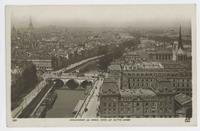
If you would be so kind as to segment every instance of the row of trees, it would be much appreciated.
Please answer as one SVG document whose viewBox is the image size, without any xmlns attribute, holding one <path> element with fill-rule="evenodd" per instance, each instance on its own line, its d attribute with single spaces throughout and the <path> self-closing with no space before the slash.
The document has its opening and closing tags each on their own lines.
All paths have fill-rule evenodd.
<svg viewBox="0 0 200 131">
<path fill-rule="evenodd" d="M 121 44 L 117 46 L 110 46 L 106 47 L 105 51 L 104 49 L 105 55 L 105 56 L 99 59 L 99 65 L 98 63 L 99 69 L 100 69 L 104 71 L 107 71 L 107 69 L 110 64 L 114 59 L 118 59 L 119 58 L 123 55 L 125 48 L 130 48 L 138 44 L 139 42 L 139 40 L 138 39 L 134 39 L 132 40 L 126 41 Z"/>
<path fill-rule="evenodd" d="M 93 48 L 89 50 L 82 51 L 78 53 L 79 52 L 75 52 L 72 54 L 70 54 L 69 52 L 68 57 L 64 56 L 52 56 L 51 58 L 52 62 L 52 66 L 53 70 L 58 70 L 67 66 L 71 64 L 75 63 L 84 59 L 86 59 L 94 56 L 101 55 L 106 53 L 106 50 L 107 46 L 100 46 Z"/>
<path fill-rule="evenodd" d="M 52 56 L 52 66 L 53 70 L 57 70 L 65 67 L 69 65 L 77 62 L 84 59 L 95 56 L 104 54 L 105 56 L 100 59 L 99 64 L 100 69 L 105 70 L 109 64 L 113 59 L 116 59 L 122 56 L 125 48 L 129 48 L 138 44 L 136 43 L 139 43 L 139 39 L 136 38 L 136 39 L 129 40 L 122 43 L 118 45 L 113 45 L 99 46 L 89 50 L 85 51 L 83 51 L 80 53 L 75 52 L 74 54 L 69 54 L 68 57 L 60 56 Z"/>
<path fill-rule="evenodd" d="M 34 88 L 35 88 L 35 87 L 38 82 L 38 78 L 36 72 L 37 72 L 36 67 L 32 62 L 23 61 L 23 64 L 20 65 L 23 65 L 22 69 L 22 73 L 19 75 L 15 76 L 15 80 L 12 82 L 11 87 L 11 96 L 12 104 L 12 108 L 14 108 L 20 100 L 20 99 Z M 13 75 L 12 77 L 14 77 Z"/>
</svg>

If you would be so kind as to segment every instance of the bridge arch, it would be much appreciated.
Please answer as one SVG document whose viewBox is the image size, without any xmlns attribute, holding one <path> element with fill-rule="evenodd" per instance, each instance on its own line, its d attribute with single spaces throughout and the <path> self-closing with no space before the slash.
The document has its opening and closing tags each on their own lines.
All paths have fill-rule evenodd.
<svg viewBox="0 0 200 131">
<path fill-rule="evenodd" d="M 75 89 L 79 87 L 79 82 L 77 80 L 73 79 L 69 79 L 66 83 L 65 85 L 70 89 Z"/>
<path fill-rule="evenodd" d="M 54 85 L 56 88 L 62 88 L 64 85 L 64 81 L 60 79 L 55 79 L 54 81 L 53 79 Z"/>
<path fill-rule="evenodd" d="M 84 89 L 88 87 L 86 86 L 92 86 L 92 84 L 93 82 L 89 80 L 85 80 L 80 83 L 81 88 L 85 88 Z"/>
</svg>

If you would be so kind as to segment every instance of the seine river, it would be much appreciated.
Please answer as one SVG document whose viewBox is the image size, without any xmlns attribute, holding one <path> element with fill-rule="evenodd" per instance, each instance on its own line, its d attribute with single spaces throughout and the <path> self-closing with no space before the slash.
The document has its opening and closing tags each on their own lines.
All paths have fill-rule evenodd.
<svg viewBox="0 0 200 131">
<path fill-rule="evenodd" d="M 84 99 L 85 95 L 84 96 L 84 91 L 82 90 L 69 90 L 61 89 L 57 89 L 56 92 L 58 97 L 57 98 L 53 106 L 50 110 L 47 111 L 46 118 L 69 118 L 69 117 L 71 118 L 75 115 L 72 113 L 76 105 L 80 99 Z"/>
<path fill-rule="evenodd" d="M 72 113 L 75 107 L 79 100 L 83 99 L 87 96 L 84 94 L 84 90 L 78 90 L 60 89 L 56 89 L 57 96 L 58 96 L 52 108 L 53 109 L 48 110 L 46 116 L 46 118 L 70 118 L 74 117 L 74 114 Z M 94 61 L 96 62 L 93 62 L 89 65 L 88 65 L 83 69 L 79 72 L 84 73 L 96 73 L 98 68 L 97 67 L 97 61 Z"/>
</svg>

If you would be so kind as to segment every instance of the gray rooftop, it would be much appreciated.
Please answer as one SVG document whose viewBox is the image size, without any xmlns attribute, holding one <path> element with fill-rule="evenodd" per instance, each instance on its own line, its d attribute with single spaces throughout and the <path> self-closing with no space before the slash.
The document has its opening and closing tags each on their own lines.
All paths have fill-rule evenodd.
<svg viewBox="0 0 200 131">
<path fill-rule="evenodd" d="M 175 97 L 175 100 L 181 105 L 183 106 L 184 105 L 191 102 L 192 101 L 191 97 L 181 93 L 179 95 L 178 93 Z"/>
<path fill-rule="evenodd" d="M 152 97 L 157 95 L 151 90 L 149 89 L 122 89 L 124 90 L 120 90 L 120 95 L 123 96 L 140 96 L 144 97 L 148 96 Z"/>
</svg>

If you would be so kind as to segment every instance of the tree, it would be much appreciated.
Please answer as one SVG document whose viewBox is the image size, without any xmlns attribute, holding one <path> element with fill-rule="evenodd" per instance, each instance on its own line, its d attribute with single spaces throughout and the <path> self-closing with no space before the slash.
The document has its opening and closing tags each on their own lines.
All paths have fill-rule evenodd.
<svg viewBox="0 0 200 131">
<path fill-rule="evenodd" d="M 70 79 L 66 84 L 67 87 L 71 89 L 76 89 L 79 85 L 79 83 L 75 80 L 74 79 Z"/>
<path fill-rule="evenodd" d="M 58 62 L 58 60 L 56 56 L 52 56 L 51 58 L 51 62 L 53 70 L 56 70 L 58 66 L 57 60 Z"/>
<path fill-rule="evenodd" d="M 37 75 L 36 72 L 37 74 L 36 66 L 34 64 L 30 63 L 28 63 L 27 69 L 26 67 L 22 74 L 22 78 L 24 87 L 28 90 L 28 88 L 32 88 L 35 87 L 36 83 L 37 85 L 38 79 Z"/>
<path fill-rule="evenodd" d="M 32 62 L 22 61 L 24 62 L 20 62 L 16 64 L 21 67 L 23 71 L 22 70 L 22 74 L 18 75 L 16 78 L 15 82 L 12 83 L 11 87 L 11 91 L 12 109 L 15 108 L 20 101 L 22 97 L 28 93 L 34 88 L 35 88 L 35 87 L 38 82 L 38 78 L 36 72 L 37 72 L 36 67 Z"/>
<path fill-rule="evenodd" d="M 99 59 L 99 64 L 98 62 L 99 69 L 104 70 L 102 71 L 107 71 L 107 67 L 109 66 L 111 61 L 112 61 L 112 55 L 108 54 L 110 55 L 105 55 L 105 56 Z"/>
</svg>

